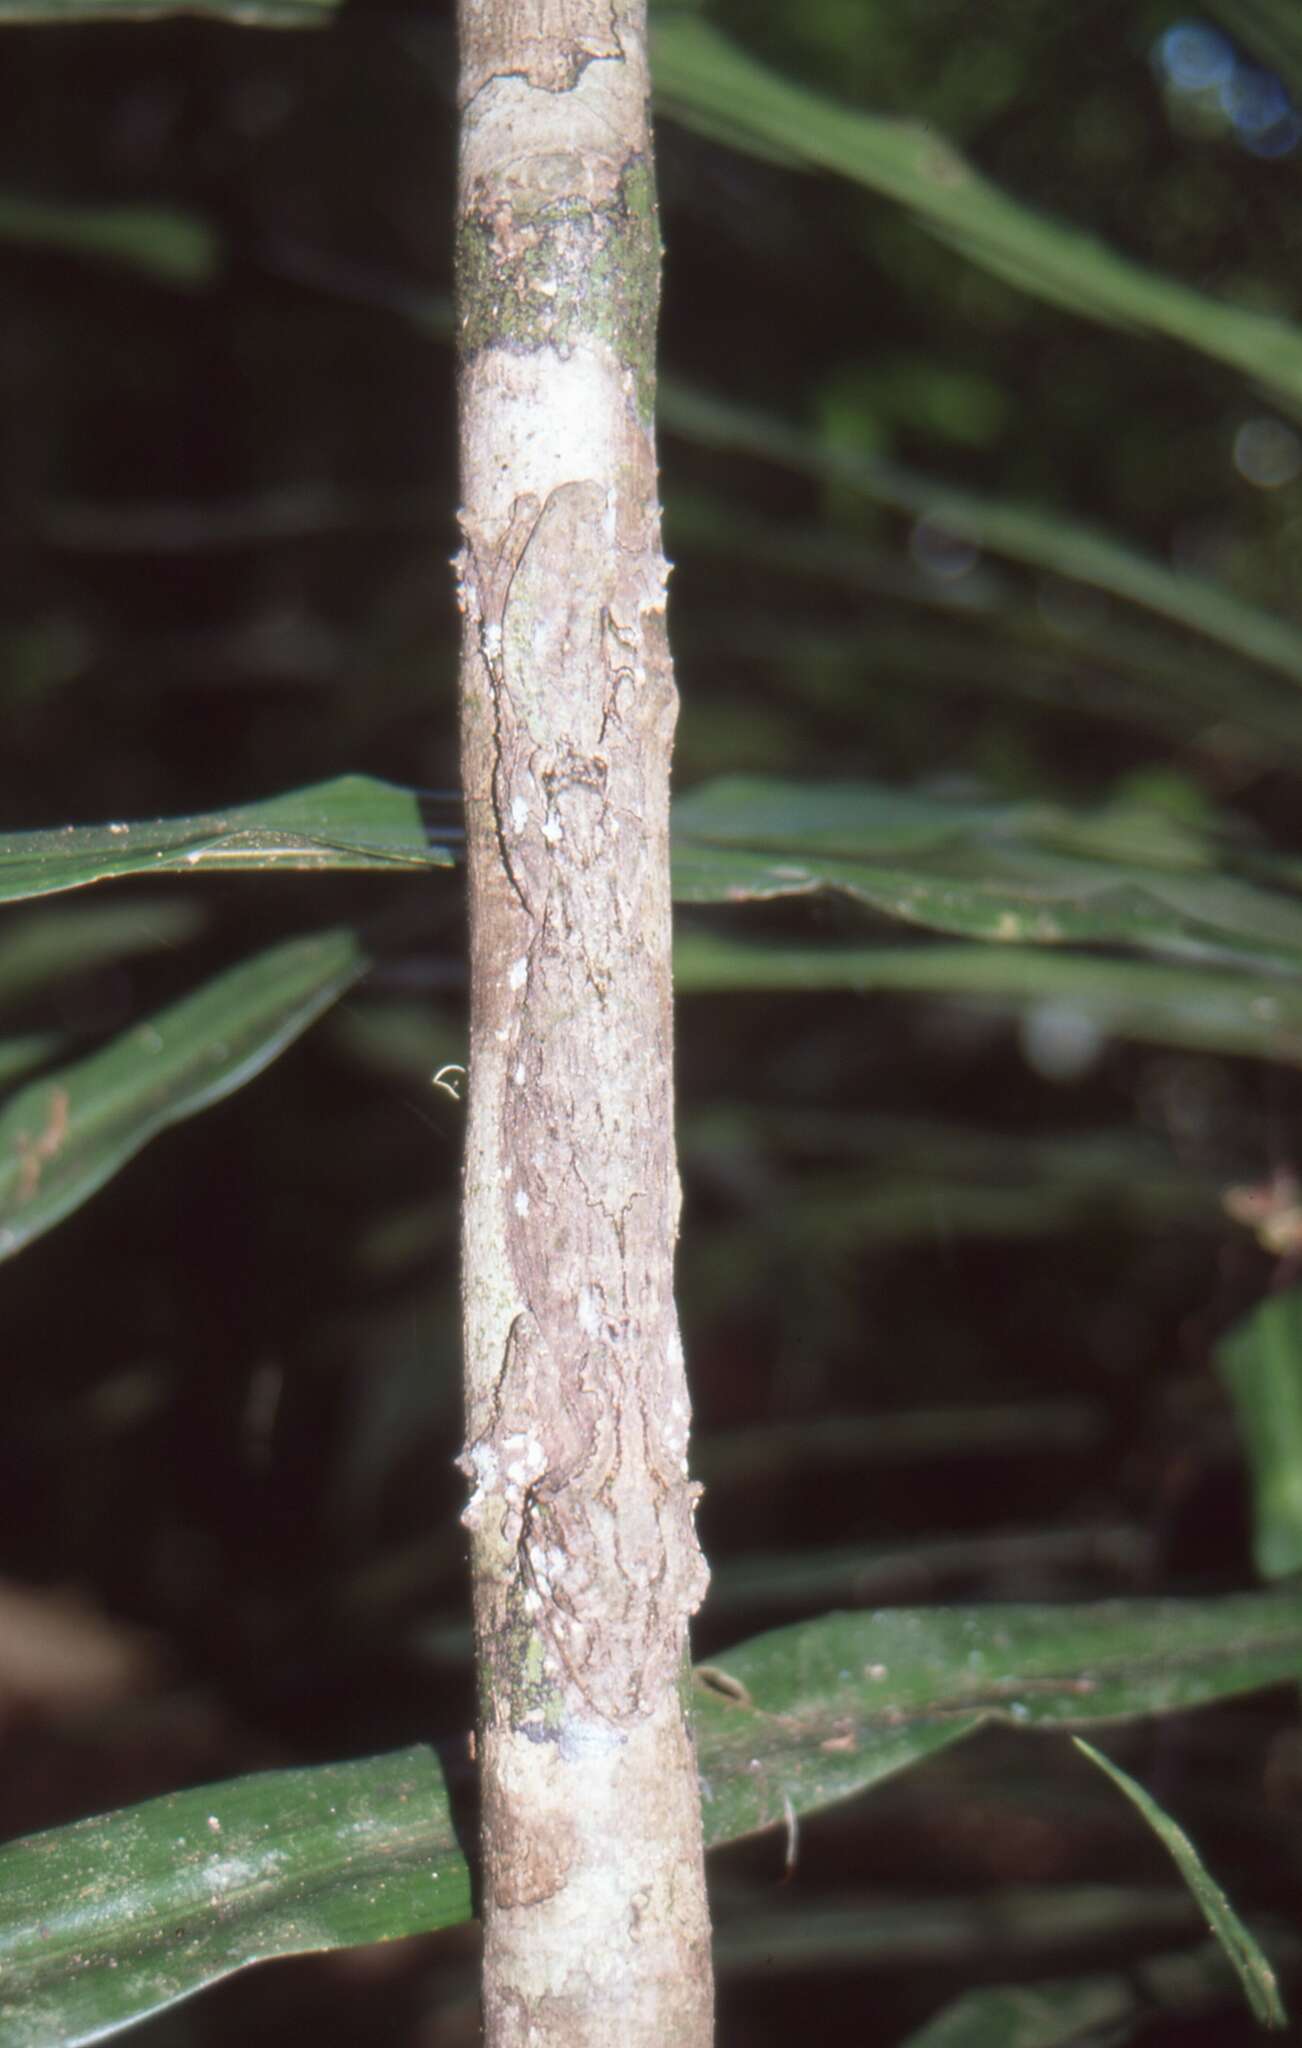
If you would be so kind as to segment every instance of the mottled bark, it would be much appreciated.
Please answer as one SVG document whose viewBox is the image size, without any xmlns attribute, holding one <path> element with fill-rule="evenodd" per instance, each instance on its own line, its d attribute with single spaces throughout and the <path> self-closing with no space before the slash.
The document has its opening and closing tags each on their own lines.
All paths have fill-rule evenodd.
<svg viewBox="0 0 1302 2048">
<path fill-rule="evenodd" d="M 659 258 L 647 109 L 644 0 L 461 0 L 462 104 L 458 245 L 462 499 L 462 723 L 471 907 L 472 1018 L 463 1242 L 467 1431 L 484 1815 L 485 2019 L 489 2048 L 702 2048 L 711 2039 L 711 1998 L 697 1780 L 685 1704 L 687 1624 L 705 1589 L 686 1463 L 688 1405 L 671 1282 L 678 1203 L 672 1120 L 668 770 L 676 703 L 668 652 L 651 407 Z"/>
</svg>

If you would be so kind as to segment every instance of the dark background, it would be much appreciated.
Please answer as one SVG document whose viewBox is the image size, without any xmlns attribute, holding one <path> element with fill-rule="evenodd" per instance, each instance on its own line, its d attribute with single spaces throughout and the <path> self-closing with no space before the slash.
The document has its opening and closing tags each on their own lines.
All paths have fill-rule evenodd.
<svg viewBox="0 0 1302 2048">
<path fill-rule="evenodd" d="M 354 769 L 443 790 L 456 783 L 453 391 L 448 322 L 455 53 L 448 9 L 349 4 L 328 32 L 263 33 L 192 23 L 5 31 L 0 48 L 0 781 L 5 829 L 214 809 Z M 4 1268 L 0 1574 L 34 1599 L 0 1651 L 0 1833 L 7 1837 L 207 1778 L 453 1734 L 471 1721 L 458 1447 L 455 1239 L 460 1113 L 428 1076 L 465 1049 L 461 883 L 443 875 L 176 883 L 203 917 L 196 937 L 64 982 L 4 1021 L 89 1045 L 280 935 L 353 918 L 378 937 L 378 972 L 254 1085 L 153 1146 L 92 1203 Z M 1278 1069 L 1104 1041 L 1071 1079 L 1052 1080 L 1019 1018 L 931 998 L 685 998 L 677 1027 L 686 1205 L 680 1280 L 716 1584 L 694 1636 L 699 1654 L 828 1606 L 1228 1590 L 1252 1583 L 1246 1486 L 1209 1346 L 1271 1283 L 1271 1265 L 1218 1209 L 1225 1183 L 1264 1177 L 1294 1154 L 1298 1085 Z M 664 375 L 992 495 L 1067 512 L 1280 610 L 1295 610 L 1302 485 L 1258 486 L 1235 463 L 1242 429 L 1270 408 L 1215 364 L 1045 307 L 973 267 L 871 193 L 742 155 L 663 122 Z M 1106 625 L 1107 601 L 997 562 L 956 560 L 929 531 L 834 488 L 667 433 L 661 449 L 680 691 L 679 789 L 728 771 L 866 779 L 1090 802 L 1146 786 L 1296 845 L 1296 782 L 1288 762 L 1164 705 L 1142 670 L 1061 649 L 1061 608 Z M 779 70 L 856 105 L 931 121 L 1005 189 L 1190 284 L 1298 318 L 1300 155 L 1169 89 L 1156 53 L 1177 7 L 989 0 L 716 0 L 711 16 Z M 1119 1934 L 1028 1945 L 978 1918 L 1008 1887 L 1169 1882 L 1134 1816 L 1055 1742 L 988 1737 L 805 1827 L 794 1873 L 771 1838 L 717 1857 L 723 2042 L 894 2042 L 965 1985 L 1126 1964 Z M 141 2030 L 151 2048 L 230 2040 L 453 2044 L 475 2038 L 472 1929 L 385 1951 L 257 1970 Z M 1290 1703 L 1277 1697 L 1146 1727 L 1125 1760 L 1179 1814 L 1241 1906 L 1291 1910 L 1300 1759 Z M 207 237 L 212 260 L 187 288 L 6 207 L 14 199 L 165 208 Z M 1116 1146 L 1116 1187 L 1057 1225 L 1037 1197 L 1025 1146 L 1045 1137 Z M 915 1903 L 921 1951 L 867 1962 L 832 1941 L 832 1907 Z M 111 1674 L 99 1687 L 22 1680 L 22 1636 L 59 1615 Z M 749 934 L 863 931 L 857 912 L 810 902 L 744 913 Z M 827 1459 L 808 1425 L 901 1417 L 875 1450 Z M 1247 2040 L 1250 2023 L 1230 2006 L 1200 2030 L 1153 2026 L 1152 2041 Z M 803 1965 L 764 1945 L 767 1915 L 810 1931 Z M 1131 1202 L 1126 1161 L 1165 1176 L 1162 1204 Z M 925 1930 L 939 1901 L 973 1913 L 966 1939 Z M 983 1225 L 971 1187 L 1026 1193 Z M 144 934 L 160 894 L 132 882 Z"/>
</svg>

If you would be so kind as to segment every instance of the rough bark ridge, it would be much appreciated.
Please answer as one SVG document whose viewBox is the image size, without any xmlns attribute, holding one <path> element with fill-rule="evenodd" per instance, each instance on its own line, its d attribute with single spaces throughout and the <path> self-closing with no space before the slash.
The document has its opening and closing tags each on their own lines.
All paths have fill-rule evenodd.
<svg viewBox="0 0 1302 2048">
<path fill-rule="evenodd" d="M 463 751 L 471 899 L 472 1014 L 463 1247 L 469 1506 L 481 1696 L 479 1749 L 484 1797 L 485 2029 L 490 2048 L 703 2047 L 712 2037 L 697 1771 L 683 1704 L 688 1620 L 705 1591 L 686 1462 L 688 1403 L 671 1284 L 678 1201 L 672 1130 L 668 763 L 677 706 L 667 648 L 651 405 L 659 256 L 648 123 L 643 0 L 461 0 L 462 108 L 458 251 L 462 487 Z"/>
</svg>

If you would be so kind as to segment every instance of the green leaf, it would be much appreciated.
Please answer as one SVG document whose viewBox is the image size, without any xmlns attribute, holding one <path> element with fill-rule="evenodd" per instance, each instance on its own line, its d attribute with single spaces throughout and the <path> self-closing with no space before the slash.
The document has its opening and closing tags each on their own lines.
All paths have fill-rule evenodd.
<svg viewBox="0 0 1302 2048">
<path fill-rule="evenodd" d="M 15 24 L 52 25 L 109 21 L 146 21 L 178 15 L 202 17 L 248 27 L 305 29 L 328 24 L 339 0 L 0 0 L 0 26 Z"/>
<path fill-rule="evenodd" d="M 1233 367 L 1296 406 L 1302 399 L 1302 335 L 1286 323 L 1208 297 L 1120 255 L 1081 230 L 1026 208 L 981 177 L 952 146 L 925 125 L 845 108 L 763 66 L 699 16 L 671 13 L 660 17 L 652 43 L 656 97 L 663 113 L 708 133 L 724 132 L 737 147 L 754 137 L 767 155 L 776 152 L 859 183 L 909 208 L 922 223 L 973 262 L 1029 293 L 1098 322 L 1160 334 Z"/>
<path fill-rule="evenodd" d="M 1216 1363 L 1232 1397 L 1241 1436 L 1252 1476 L 1255 1561 L 1265 1579 L 1302 1571 L 1302 1288 L 1267 1297 L 1216 1346 Z"/>
<path fill-rule="evenodd" d="M 962 1996 L 921 2029 L 910 2035 L 902 2048 L 1066 2048 L 1073 2043 L 1095 2043 L 1116 2038 L 1106 2030 L 1146 2013 L 1146 2003 L 1137 1987 L 1120 1974 L 986 1988 Z"/>
<path fill-rule="evenodd" d="M 0 902 L 25 899 L 139 873 L 256 871 L 272 869 L 333 870 L 454 865 L 462 835 L 459 822 L 447 823 L 447 802 L 361 775 L 348 776 L 222 812 L 137 823 L 122 822 L 0 835 Z M 437 834 L 425 814 L 437 807 L 440 822 Z"/>
<path fill-rule="evenodd" d="M 1302 1064 L 1302 988 L 1268 975 L 1236 971 L 1213 972 L 1179 964 L 1088 957 L 1033 947 L 954 945 L 877 946 L 793 945 L 737 940 L 701 930 L 679 934 L 675 948 L 675 980 L 679 994 L 754 991 L 789 993 L 838 989 L 860 993 L 889 990 L 912 994 L 944 995 L 1012 1007 L 1052 1005 L 1119 1037 Z"/>
<path fill-rule="evenodd" d="M 0 1005 L 11 1007 L 27 1000 L 54 981 L 69 973 L 84 974 L 154 949 L 175 947 L 193 936 L 203 923 L 203 911 L 195 902 L 174 897 L 168 901 L 101 902 L 87 908 L 66 908 L 7 918 L 0 925 Z"/>
<path fill-rule="evenodd" d="M 1166 814 L 1142 804 L 1113 803 L 1094 814 L 1071 814 L 1046 804 L 1013 805 L 947 800 L 865 784 L 799 785 L 776 781 L 726 776 L 677 801 L 672 827 L 676 900 L 697 903 L 746 902 L 834 889 L 888 916 L 943 932 L 1004 942 L 1103 942 L 1254 957 L 1292 975 L 1302 971 L 1302 901 L 1214 870 L 1207 841 Z"/>
<path fill-rule="evenodd" d="M 465 1921 L 471 1912 L 469 1875 L 452 1827 L 443 1773 L 431 1750 L 415 1748 L 393 1755 L 322 1767 L 278 1771 L 173 1795 L 10 1844 L 0 1851 L 0 2033 L 7 2048 L 65 2048 L 105 2037 L 259 1960 L 400 1937 Z"/>
<path fill-rule="evenodd" d="M 901 557 L 827 525 L 760 520 L 695 492 L 668 501 L 666 515 L 673 557 L 737 559 L 774 572 L 785 608 L 713 618 L 694 650 L 690 624 L 675 636 L 680 651 L 711 662 L 736 654 L 786 673 L 786 689 L 803 706 L 823 671 L 905 674 L 912 690 L 947 692 L 955 688 L 1046 703 L 1069 714 L 1137 726 L 1183 742 L 1205 741 L 1210 727 L 1235 758 L 1280 764 L 1281 750 L 1295 763 L 1302 751 L 1302 707 L 1294 686 L 1302 636 L 1285 648 L 1285 686 L 1245 664 L 1242 644 L 1197 645 L 1165 624 L 1129 619 L 1115 610 L 1037 606 L 1004 575 L 996 584 L 988 568 L 951 585 L 910 567 Z M 914 608 L 901 626 L 878 606 L 870 626 L 823 614 L 814 622 L 792 611 L 788 591 L 796 578 L 846 587 Z M 1071 536 L 1048 519 L 1048 538 L 1062 541 L 1063 575 L 1071 576 Z M 1045 550 L 1045 516 L 1037 513 L 1031 530 L 1042 538 L 1029 560 L 1037 564 Z M 1091 690 L 1081 697 L 1081 662 L 1091 666 Z M 1277 621 L 1254 611 L 1253 621 L 1264 620 L 1273 644 Z M 687 705 L 693 731 L 699 733 L 700 706 Z M 676 412 L 672 393 L 661 424 L 672 424 Z M 809 468 L 821 467 L 811 440 Z"/>
<path fill-rule="evenodd" d="M 1197 1930 L 1196 1907 L 1184 1888 L 1053 1883 L 1036 1886 L 994 1886 L 955 1897 L 928 1893 L 885 1900 L 859 1897 L 843 1902 L 820 1892 L 799 1898 L 798 1908 L 757 1909 L 753 1894 L 732 1911 L 721 1886 L 714 1944 L 717 1973 L 762 1971 L 765 1981 L 786 1968 L 808 1973 L 838 1968 L 939 1969 L 946 1973 L 987 1968 L 992 1951 L 1014 1951 L 1020 1960 L 1087 1947 L 1097 1953 L 1109 1941 L 1132 1948 L 1140 1940 L 1174 1939 Z"/>
<path fill-rule="evenodd" d="M 9 1099 L 0 1115 L 0 1258 L 10 1257 L 85 1201 L 157 1133 L 232 1093 L 263 1070 L 370 965 L 353 932 L 338 930 L 281 944 L 217 976 L 198 992 L 138 1023 L 95 1054 L 31 1083 Z"/>
<path fill-rule="evenodd" d="M 1005 1606 L 887 1610 L 866 1614 L 837 1614 L 764 1634 L 698 1669 L 695 1713 L 707 1842 L 730 1840 L 851 1796 L 995 1720 L 1017 1726 L 1081 1727 L 1188 1708 L 1292 1678 L 1302 1673 L 1302 1596 L 1274 1592 L 1208 1601 L 1116 1601 L 1077 1606 Z"/>
<path fill-rule="evenodd" d="M 135 205 L 78 205 L 62 200 L 40 199 L 13 193 L 0 193 L 0 242 L 103 260 L 176 288 L 193 290 L 213 284 L 224 266 L 224 251 L 217 230 L 201 217 L 172 208 Z M 0 27 L 12 22 L 108 17 L 115 9 L 93 5 L 0 0 Z M 120 14 L 180 11 L 146 6 L 117 9 Z"/>
<path fill-rule="evenodd" d="M 440 1767 L 425 1749 L 345 1765 L 277 1772 L 174 1795 L 0 1848 L 0 2029 L 7 2048 L 67 2048 L 108 2035 L 259 1959 L 346 1946 L 451 1925 L 470 1916 L 470 1886 Z M 849 1796 L 992 1720 L 1076 1726 L 1204 1703 L 1296 1674 L 1302 1654 L 1302 1599 L 1277 1593 L 1212 1601 L 907 1611 L 829 1618 L 758 1637 L 698 1672 L 696 1713 L 706 1839 L 717 1844 Z"/>
<path fill-rule="evenodd" d="M 929 522 L 1005 557 L 1096 588 L 1210 640 L 1239 658 L 1252 660 L 1297 684 L 1302 682 L 1302 631 L 1285 619 L 1251 605 L 1202 578 L 1170 568 L 1048 507 L 1012 505 L 985 498 L 895 464 L 825 444 L 816 436 L 753 409 L 665 380 L 659 387 L 661 425 L 703 446 L 766 459 L 795 471 L 859 490 L 867 499 Z"/>
<path fill-rule="evenodd" d="M 1058 1978 L 1042 1983 L 990 1986 L 965 1993 L 901 2044 L 901 2048 L 1072 2048 L 1099 2048 L 1102 2042 L 1128 2040 L 1161 2012 L 1188 2014 L 1220 2003 L 1232 1983 L 1220 1945 L 1208 1942 L 1198 1948 L 1136 1959 L 1125 1973 Z M 1296 1943 L 1279 1944 L 1296 1951 Z"/>
<path fill-rule="evenodd" d="M 1170 1853 L 1205 1914 L 1210 1929 L 1224 1949 L 1241 1982 L 1251 2010 L 1260 2023 L 1269 2027 L 1282 2027 L 1288 2023 L 1275 1975 L 1258 1942 L 1208 1873 L 1192 1841 L 1146 1791 L 1122 1769 L 1079 1736 L 1075 1746 L 1111 1778 L 1139 1810 Z"/>
</svg>

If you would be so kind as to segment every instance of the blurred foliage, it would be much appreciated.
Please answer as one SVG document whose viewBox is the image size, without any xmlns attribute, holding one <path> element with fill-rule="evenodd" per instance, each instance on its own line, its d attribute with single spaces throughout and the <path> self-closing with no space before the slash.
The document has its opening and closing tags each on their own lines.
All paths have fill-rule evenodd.
<svg viewBox="0 0 1302 2048">
<path fill-rule="evenodd" d="M 1302 475 L 1296 247 L 1302 45 L 1281 0 L 1050 8 L 944 0 L 707 0 L 659 11 L 662 49 L 719 58 L 663 70 L 659 170 L 666 239 L 664 484 L 680 679 L 679 1066 L 685 1198 L 681 1285 L 717 1595 L 695 1632 L 706 1665 L 732 1671 L 724 1646 L 839 1602 L 863 1608 L 1174 1594 L 1206 1606 L 1296 1562 L 1295 1362 L 1287 1279 L 1302 1019 L 1296 960 Z M 256 960 L 340 957 L 330 1014 L 258 1079 L 165 1134 L 4 1268 L 8 1403 L 0 1460 L 5 1838 L 257 1769 L 291 1770 L 458 1733 L 472 1714 L 459 1508 L 455 1246 L 460 1109 L 429 1077 L 465 1056 L 458 879 L 307 855 L 332 873 L 225 874 L 230 812 L 354 776 L 445 791 L 455 783 L 454 436 L 447 318 L 455 60 L 450 8 L 349 0 L 328 30 L 263 36 L 200 20 L 5 28 L 0 83 L 0 673 L 4 834 L 165 818 L 202 827 L 141 851 L 193 874 L 124 877 L 104 901 L 3 910 L 0 1041 L 20 1210 L 62 1162 L 61 1077 L 93 1068 L 138 1131 L 169 1120 L 127 1055 L 162 1020 L 245 991 Z M 1169 1863 L 1066 1750 L 993 1724 L 871 1795 L 717 1854 L 723 2043 L 787 2040 L 904 2042 L 1122 2039 L 1196 2013 L 1229 2048 L 1253 2026 L 1224 1970 L 1174 1943 Z M 1132 1730 L 1124 1762 L 1186 1829 L 1287 1979 L 1302 1765 L 1293 1692 L 1287 1687 Z M 158 2048 L 291 2038 L 345 2044 L 478 2038 L 462 1935 L 248 1973 L 140 2030 Z M 975 940 L 1047 889 L 1064 927 Z M 919 135 L 932 184 L 891 190 L 886 172 Z M 280 1026 L 247 1013 L 250 1077 Z M 180 1071 L 177 1114 L 221 1092 Z M 277 845 L 295 861 L 312 820 L 294 815 Z M 897 921 L 922 871 L 928 916 Z"/>
</svg>

